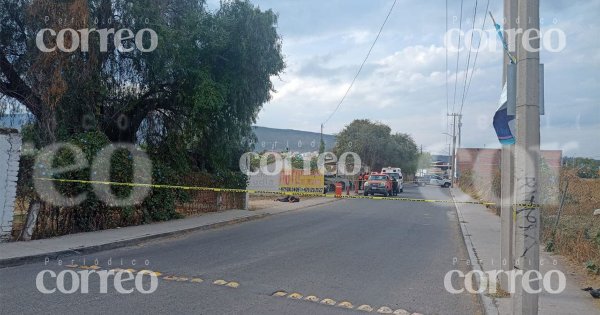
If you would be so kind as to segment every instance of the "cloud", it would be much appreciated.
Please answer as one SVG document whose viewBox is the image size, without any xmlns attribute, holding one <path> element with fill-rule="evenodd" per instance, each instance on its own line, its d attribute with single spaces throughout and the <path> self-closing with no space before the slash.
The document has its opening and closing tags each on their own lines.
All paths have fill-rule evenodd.
<svg viewBox="0 0 600 315">
<path fill-rule="evenodd" d="M 389 124 L 394 131 L 409 133 L 421 144 L 437 153 L 446 153 L 448 138 L 441 134 L 448 131 L 446 111 L 460 111 L 468 52 L 461 52 L 457 72 L 456 65 L 457 54 L 450 52 L 448 56 L 448 73 L 446 73 L 446 50 L 443 45 L 445 26 L 444 8 L 426 2 L 409 0 L 399 2 L 363 70 L 343 104 L 324 128 L 327 133 L 337 133 L 354 119 L 367 118 Z M 311 0 L 298 4 L 292 1 L 257 1 L 264 8 L 271 7 L 280 14 L 280 28 L 288 69 L 275 84 L 277 92 L 259 115 L 258 125 L 319 131 L 320 125 L 336 107 L 350 83 L 376 35 L 391 2 L 385 1 L 367 5 L 362 1 L 336 1 L 324 3 Z M 542 146 L 548 148 L 563 148 L 572 155 L 600 156 L 600 148 L 594 136 L 600 133 L 600 45 L 596 39 L 600 29 L 595 14 L 600 11 L 600 1 L 585 3 L 575 3 L 568 1 L 558 1 L 542 5 L 541 16 L 544 20 L 542 30 L 559 27 L 567 36 L 567 47 L 560 53 L 541 52 L 541 59 L 546 69 L 545 86 L 546 115 L 541 118 Z M 463 107 L 463 147 L 499 146 L 490 121 L 496 109 L 501 87 L 502 63 L 502 51 L 482 50 L 477 56 L 477 65 Z M 464 12 L 463 30 L 471 29 L 471 7 Z M 501 3 L 492 3 L 490 9 L 498 17 L 502 15 Z M 459 27 L 452 17 L 460 15 L 457 8 L 451 8 L 450 27 Z M 475 25 L 480 28 L 482 13 L 480 13 Z M 475 53 L 471 53 L 469 64 L 473 65 Z M 486 30 L 492 28 L 488 18 Z M 446 77 L 448 77 L 448 92 L 446 92 Z M 447 106 L 446 93 L 450 96 Z M 471 76 L 470 68 L 466 78 Z"/>
</svg>

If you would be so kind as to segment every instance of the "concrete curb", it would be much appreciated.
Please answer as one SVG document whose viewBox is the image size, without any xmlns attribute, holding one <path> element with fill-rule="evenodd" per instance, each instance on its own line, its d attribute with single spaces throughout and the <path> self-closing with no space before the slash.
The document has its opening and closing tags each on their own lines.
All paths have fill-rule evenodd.
<svg viewBox="0 0 600 315">
<path fill-rule="evenodd" d="M 270 214 L 259 214 L 250 216 L 195 227 L 156 234 L 132 238 L 109 243 L 73 248 L 66 250 L 45 253 L 41 254 L 4 259 L 0 259 L 0 269 L 3 268 L 16 266 L 26 264 L 35 261 L 39 261 L 46 258 L 55 259 L 61 256 L 66 256 L 74 254 L 87 254 L 129 246 L 136 245 L 145 241 L 171 237 L 197 231 L 213 229 L 221 227 L 259 219 L 272 215 Z"/>
<path fill-rule="evenodd" d="M 270 216 L 308 208 L 338 201 L 340 199 L 328 199 L 318 203 L 287 210 L 275 213 L 260 213 L 244 217 L 194 227 L 150 235 L 146 235 L 103 244 L 71 248 L 67 250 L 57 251 L 34 255 L 10 258 L 4 259 L 0 259 L 0 269 L 10 267 L 21 265 L 45 259 L 45 258 L 56 259 L 61 256 L 67 256 L 75 254 L 89 254 L 97 252 L 131 246 L 150 240 L 161 239 L 180 235 L 192 232 L 213 229 L 225 226 L 261 219 Z M 262 211 L 268 211 L 266 208 Z"/>
<path fill-rule="evenodd" d="M 478 270 L 484 272 L 479 259 L 476 253 L 469 233 L 461 212 L 456 202 L 454 193 L 452 189 L 450 189 L 450 193 L 452 197 L 458 218 L 462 236 L 466 248 L 468 252 L 470 262 L 473 270 Z M 499 310 L 494 299 L 488 296 L 483 292 L 478 294 L 478 298 L 481 304 L 486 315 L 499 315 Z M 478 287 L 481 282 L 480 276 L 477 272 L 475 276 Z"/>
</svg>

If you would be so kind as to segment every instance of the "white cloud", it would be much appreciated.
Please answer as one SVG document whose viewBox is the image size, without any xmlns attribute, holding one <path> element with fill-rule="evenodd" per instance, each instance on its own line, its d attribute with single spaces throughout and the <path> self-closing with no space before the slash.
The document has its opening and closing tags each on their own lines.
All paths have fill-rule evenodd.
<svg viewBox="0 0 600 315">
<path fill-rule="evenodd" d="M 394 131 L 412 134 L 418 143 L 438 153 L 447 151 L 446 126 L 446 51 L 443 46 L 444 22 L 444 10 L 431 4 L 417 1 L 405 1 L 392 15 L 369 60 L 344 103 L 325 127 L 325 132 L 336 133 L 356 118 L 367 118 L 389 124 Z M 283 36 L 284 50 L 289 67 L 275 84 L 278 91 L 259 115 L 258 125 L 316 131 L 334 109 L 349 85 L 377 32 L 385 13 L 385 5 L 363 6 L 360 1 L 347 2 L 333 13 L 327 10 L 300 11 L 286 1 L 278 2 L 259 0 L 280 12 L 280 32 Z M 568 40 L 567 49 L 560 53 L 542 52 L 541 57 L 546 66 L 546 116 L 542 117 L 542 134 L 543 148 L 562 148 L 573 154 L 600 156 L 600 149 L 596 143 L 591 143 L 599 132 L 600 120 L 600 76 L 600 46 L 598 40 L 593 39 L 600 30 L 594 13 L 600 9 L 600 2 L 582 4 L 563 1 L 542 6 L 541 15 L 545 21 L 544 28 L 557 27 L 565 30 Z M 490 121 L 496 108 L 501 87 L 502 51 L 491 52 L 483 50 L 477 56 L 477 65 L 463 111 L 463 146 L 468 147 L 499 146 Z M 467 53 L 461 52 L 458 73 L 456 73 L 456 54 L 450 53 L 448 57 L 450 109 L 459 110 L 462 97 Z M 501 17 L 500 4 L 495 3 L 490 9 Z M 317 2 L 307 1 L 304 6 L 318 6 Z M 454 98 L 455 78 L 458 82 L 455 103 Z M 475 53 L 471 53 L 470 63 L 474 63 Z M 492 26 L 489 19 L 486 29 Z M 556 16 L 558 24 L 552 24 Z"/>
</svg>

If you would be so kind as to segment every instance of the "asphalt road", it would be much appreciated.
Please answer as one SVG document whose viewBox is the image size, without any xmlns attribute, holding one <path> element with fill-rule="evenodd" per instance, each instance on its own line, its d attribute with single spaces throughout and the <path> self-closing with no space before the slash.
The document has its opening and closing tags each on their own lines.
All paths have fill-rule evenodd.
<svg viewBox="0 0 600 315">
<path fill-rule="evenodd" d="M 362 304 L 371 306 L 374 313 L 383 306 L 426 314 L 480 314 L 480 306 L 476 297 L 467 293 L 455 295 L 444 290 L 444 275 L 455 268 L 467 272 L 465 265 L 453 265 L 453 259 L 468 259 L 453 205 L 391 200 L 358 200 L 345 200 L 217 229 L 186 234 L 178 237 L 90 255 L 63 257 L 63 267 L 56 260 L 0 269 L 0 314 L 7 314 L 308 314 L 361 314 L 356 308 Z M 36 275 L 45 268 L 58 272 L 68 269 L 67 264 L 91 265 L 96 258 L 103 269 L 120 268 L 147 269 L 178 277 L 187 281 L 159 280 L 157 290 L 149 295 L 140 293 L 122 294 L 117 292 L 110 277 L 108 283 L 108 293 L 99 293 L 100 280 L 92 274 L 89 278 L 89 293 L 64 294 L 59 292 L 44 295 L 36 289 Z M 437 199 L 450 199 L 448 190 L 436 187 L 407 187 L 401 197 Z M 309 295 L 352 304 L 353 310 L 304 300 Z M 277 291 L 302 294 L 302 299 L 272 296 Z M 239 283 L 237 288 L 213 284 L 214 280 Z M 44 284 L 50 289 L 56 286 L 56 280 L 47 277 Z M 133 282 L 126 282 L 125 289 L 134 287 Z M 150 284 L 147 275 L 144 282 L 146 290 Z M 190 282 L 200 278 L 203 282 Z"/>
</svg>

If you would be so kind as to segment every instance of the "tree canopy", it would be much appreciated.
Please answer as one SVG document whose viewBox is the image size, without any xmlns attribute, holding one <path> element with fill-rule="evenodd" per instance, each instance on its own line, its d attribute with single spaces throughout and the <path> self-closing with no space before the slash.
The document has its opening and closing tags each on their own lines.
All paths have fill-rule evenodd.
<svg viewBox="0 0 600 315">
<path fill-rule="evenodd" d="M 241 152 L 248 149 L 252 133 L 251 128 L 262 105 L 269 100 L 273 87 L 271 79 L 284 69 L 280 35 L 276 31 L 277 15 L 270 10 L 262 10 L 247 1 L 226 1 L 215 11 L 209 11 L 203 0 L 141 0 L 137 1 L 93 0 L 0 0 L 0 93 L 21 104 L 34 116 L 38 143 L 42 145 L 88 131 L 99 131 L 115 142 L 136 142 L 146 144 L 151 154 L 176 156 L 186 165 L 210 171 L 235 166 Z M 98 32 L 90 32 L 88 50 L 42 52 L 36 45 L 36 36 L 44 27 L 57 31 L 64 29 L 130 29 L 134 34 L 143 29 L 150 29 L 157 33 L 158 44 L 155 50 L 147 53 L 136 48 L 124 53 L 111 38 L 103 44 Z M 56 37 L 45 33 L 44 42 L 49 47 L 56 46 Z M 133 38 L 122 41 L 124 47 L 134 47 L 136 43 Z M 71 33 L 67 33 L 65 47 L 76 42 Z M 147 36 L 143 38 L 143 47 L 151 46 Z"/>
<path fill-rule="evenodd" d="M 361 158 L 363 165 L 369 166 L 373 170 L 378 170 L 384 167 L 390 166 L 395 167 L 401 167 L 406 174 L 415 174 L 417 167 L 419 155 L 417 145 L 410 135 L 402 133 L 396 133 L 392 134 L 390 127 L 384 124 L 371 121 L 367 119 L 355 120 L 344 128 L 337 136 L 337 143 L 334 151 L 338 156 L 345 152 L 356 152 Z"/>
</svg>

